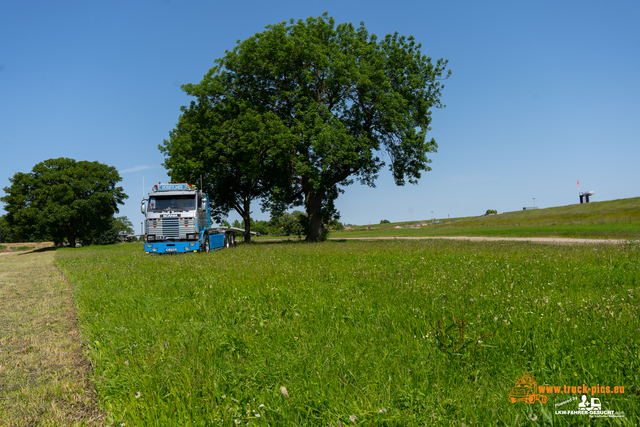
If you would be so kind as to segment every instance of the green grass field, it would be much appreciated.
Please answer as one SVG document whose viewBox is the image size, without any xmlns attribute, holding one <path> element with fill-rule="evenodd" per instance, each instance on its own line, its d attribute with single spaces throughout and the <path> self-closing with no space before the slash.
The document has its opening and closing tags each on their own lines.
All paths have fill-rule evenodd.
<svg viewBox="0 0 640 427">
<path fill-rule="evenodd" d="M 509 242 L 419 241 L 340 242 L 315 243 L 262 243 L 206 254 L 159 256 L 144 255 L 140 244 L 57 250 L 56 263 L 73 283 L 81 331 L 85 338 L 101 403 L 115 425 L 137 426 L 298 425 L 322 426 L 525 425 L 638 425 L 640 421 L 640 247 L 636 242 L 623 245 L 551 245 Z M 577 410 L 577 402 L 554 406 L 580 394 L 546 393 L 547 403 L 509 402 L 510 391 L 525 371 L 534 375 L 538 386 L 624 387 L 624 393 L 586 394 L 601 399 L 603 409 L 625 412 L 623 418 L 590 418 L 584 415 L 555 415 L 555 409 Z"/>
</svg>

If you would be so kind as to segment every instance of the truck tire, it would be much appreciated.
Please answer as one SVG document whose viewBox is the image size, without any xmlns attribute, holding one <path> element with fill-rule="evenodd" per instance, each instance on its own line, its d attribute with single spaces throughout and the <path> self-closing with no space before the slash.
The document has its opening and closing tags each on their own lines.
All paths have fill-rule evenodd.
<svg viewBox="0 0 640 427">
<path fill-rule="evenodd" d="M 225 249 L 229 249 L 230 247 L 230 238 L 229 234 L 225 234 L 224 241 L 224 247 Z"/>
<path fill-rule="evenodd" d="M 206 253 L 210 252 L 210 246 L 209 235 L 207 234 L 205 234 L 203 240 L 204 252 Z"/>
</svg>

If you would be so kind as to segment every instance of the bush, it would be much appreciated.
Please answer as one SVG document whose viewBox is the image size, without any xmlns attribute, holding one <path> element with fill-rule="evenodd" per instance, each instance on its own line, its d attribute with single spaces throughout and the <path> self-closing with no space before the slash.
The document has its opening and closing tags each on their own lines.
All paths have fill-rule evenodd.
<svg viewBox="0 0 640 427">
<path fill-rule="evenodd" d="M 116 227 L 112 227 L 101 234 L 98 237 L 94 242 L 98 245 L 108 245 L 115 244 L 119 242 L 119 231 Z"/>
<path fill-rule="evenodd" d="M 341 231 L 345 229 L 345 226 L 340 222 L 336 219 L 333 219 L 329 224 L 329 229 L 332 231 Z"/>
<path fill-rule="evenodd" d="M 384 219 L 380 221 L 380 224 L 388 224 L 392 223 L 388 220 Z"/>
</svg>

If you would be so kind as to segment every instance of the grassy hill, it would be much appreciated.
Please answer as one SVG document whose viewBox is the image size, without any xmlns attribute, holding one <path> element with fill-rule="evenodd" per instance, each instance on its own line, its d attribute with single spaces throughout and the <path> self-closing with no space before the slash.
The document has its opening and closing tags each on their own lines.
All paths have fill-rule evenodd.
<svg viewBox="0 0 640 427">
<path fill-rule="evenodd" d="M 344 232 L 333 232 L 330 237 L 339 237 L 416 236 L 458 235 L 483 236 L 579 237 L 592 238 L 640 238 L 640 197 L 601 202 L 597 202 L 523 211 L 507 212 L 499 214 L 441 220 L 436 224 L 431 221 L 411 221 L 387 224 L 355 226 Z"/>
<path fill-rule="evenodd" d="M 502 214 L 483 216 L 465 220 L 465 224 L 502 225 L 510 225 L 516 223 L 523 225 L 539 225 L 552 222 L 559 223 L 584 222 L 595 222 L 599 221 L 610 222 L 640 221 L 640 197 L 635 198 L 623 199 L 610 201 L 585 203 L 542 209 L 508 212 Z"/>
</svg>

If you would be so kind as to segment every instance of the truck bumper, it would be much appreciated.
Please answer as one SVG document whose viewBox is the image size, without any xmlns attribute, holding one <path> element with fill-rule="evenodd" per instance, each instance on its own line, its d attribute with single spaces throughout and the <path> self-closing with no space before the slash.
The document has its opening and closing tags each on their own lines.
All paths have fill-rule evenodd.
<svg viewBox="0 0 640 427">
<path fill-rule="evenodd" d="M 144 243 L 144 249 L 145 253 L 159 254 L 172 253 L 179 253 L 196 252 L 200 250 L 201 245 L 199 241 L 190 241 L 186 242 L 162 242 Z"/>
</svg>

